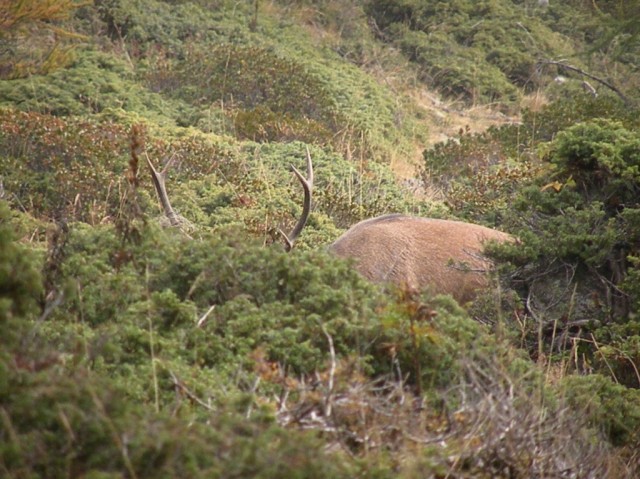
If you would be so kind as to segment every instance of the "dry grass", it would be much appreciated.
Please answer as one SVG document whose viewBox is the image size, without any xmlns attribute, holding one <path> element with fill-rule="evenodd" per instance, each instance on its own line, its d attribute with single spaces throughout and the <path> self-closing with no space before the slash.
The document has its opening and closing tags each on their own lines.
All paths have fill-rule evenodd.
<svg viewBox="0 0 640 479">
<path fill-rule="evenodd" d="M 587 428 L 582 417 L 562 405 L 547 404 L 542 393 L 531 380 L 524 377 L 516 378 L 491 361 L 466 361 L 463 366 L 464 374 L 458 385 L 441 393 L 441 406 L 435 407 L 426 403 L 399 380 L 387 377 L 373 382 L 358 373 L 354 363 L 348 360 L 336 361 L 334 356 L 331 365 L 314 377 L 294 380 L 286 377 L 277 367 L 269 368 L 268 380 L 282 385 L 282 394 L 274 400 L 279 424 L 284 426 L 319 431 L 326 437 L 329 449 L 342 451 L 353 457 L 365 457 L 372 459 L 378 454 L 389 455 L 403 477 L 412 477 L 419 472 L 421 477 L 477 478 L 547 477 L 588 478 L 632 478 L 637 473 Z"/>
</svg>

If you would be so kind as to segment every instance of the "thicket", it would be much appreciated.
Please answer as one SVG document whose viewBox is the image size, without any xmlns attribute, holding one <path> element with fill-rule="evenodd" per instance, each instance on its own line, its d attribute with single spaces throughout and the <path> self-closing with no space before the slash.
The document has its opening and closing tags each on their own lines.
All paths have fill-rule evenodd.
<svg viewBox="0 0 640 479">
<path fill-rule="evenodd" d="M 164 126 L 195 127 L 203 131 L 263 142 L 299 140 L 332 147 L 346 155 L 386 162 L 412 150 L 411 141 L 425 135 L 416 126 L 414 113 L 405 111 L 405 104 L 331 49 L 316 49 L 310 34 L 283 15 L 262 15 L 256 29 L 249 25 L 253 9 L 249 4 L 226 3 L 115 0 L 97 2 L 81 9 L 69 25 L 94 40 L 77 49 L 75 58 L 65 70 L 0 85 L 0 104 L 30 111 L 60 115 L 78 114 L 133 115 Z"/>
<path fill-rule="evenodd" d="M 625 14 L 633 15 L 638 6 L 636 1 L 625 7 L 609 4 L 597 6 L 582 2 L 552 2 L 547 6 L 539 6 L 537 2 L 483 1 L 457 1 L 453 2 L 372 0 L 365 2 L 365 10 L 375 22 L 379 38 L 396 46 L 418 67 L 422 80 L 436 87 L 450 98 L 472 104 L 497 103 L 508 109 L 518 102 L 522 94 L 545 90 L 553 94 L 553 78 L 559 74 L 563 79 L 594 80 L 557 65 L 549 66 L 544 61 L 571 58 L 574 66 L 609 82 L 624 84 L 626 89 L 636 95 L 638 86 L 633 78 L 637 63 L 637 29 L 621 19 Z M 617 59 L 622 73 L 612 78 L 609 67 Z M 625 54 L 619 55 L 618 43 L 625 44 Z M 588 68 L 581 62 L 586 56 Z"/>
<path fill-rule="evenodd" d="M 513 103 L 523 91 L 537 87 L 534 77 L 536 61 L 543 57 L 556 57 L 561 51 L 566 54 L 572 48 L 546 26 L 536 15 L 525 15 L 521 6 L 508 2 L 477 2 L 467 1 L 447 2 L 395 2 L 373 0 L 367 3 L 367 11 L 376 22 L 383 38 L 396 44 L 410 60 L 418 65 L 424 81 L 435 86 L 450 97 L 473 103 L 498 102 L 504 104 Z"/>
<path fill-rule="evenodd" d="M 247 238 L 256 234 L 251 222 L 237 221 L 243 208 L 253 217 L 279 193 L 264 194 L 272 162 L 281 166 L 288 155 L 299 161 L 299 146 L 245 144 L 255 164 L 247 169 L 242 146 L 191 137 L 170 144 L 150 135 L 141 137 L 151 158 L 184 154 L 168 187 L 186 217 L 212 221 L 211 228 L 195 228 L 190 239 L 178 230 L 159 228 L 144 169 L 132 172 L 130 136 L 122 126 L 6 111 L 2 156 L 12 164 L 3 189 L 15 212 L 3 211 L 6 239 L 12 230 L 30 240 L 36 256 L 24 254 L 26 247 L 9 240 L 6 259 L 10 269 L 0 290 L 10 299 L 29 306 L 9 309 L 20 325 L 7 339 L 4 443 L 2 466 L 9 474 L 74 475 L 89 471 L 145 477 L 207 474 L 242 467 L 239 473 L 322 475 L 374 474 L 412 477 L 415 471 L 456 471 L 463 477 L 474 477 L 482 471 L 548 470 L 552 467 L 573 468 L 585 475 L 624 471 L 631 455 L 605 462 L 606 442 L 589 445 L 597 436 L 628 449 L 637 442 L 637 399 L 632 391 L 596 377 L 546 390 L 544 376 L 500 339 L 494 339 L 449 299 L 385 296 L 362 280 L 350 266 L 320 251 L 300 251 L 287 256 L 278 245 L 266 247 Z M 120 178 L 118 200 L 112 206 L 114 215 L 98 222 L 73 214 L 72 205 L 53 201 L 60 196 L 74 199 L 102 186 L 73 166 L 104 167 L 104 177 Z M 335 159 L 318 154 L 320 169 L 330 178 L 343 172 Z M 579 421 L 566 409 L 598 398 L 585 422 Z M 234 181 L 223 184 L 229 196 L 210 194 L 196 185 L 214 187 L 224 176 Z M 320 439 L 288 433 L 295 427 L 321 432 Z M 64 166 L 69 181 L 47 181 L 48 176 Z M 439 442 L 446 437 L 446 447 L 415 450 L 417 444 Z M 42 181 L 51 185 L 36 201 L 29 201 Z M 344 453 L 317 454 L 328 442 Z M 329 211 L 333 200 L 320 195 L 321 204 Z M 66 454 L 53 457 L 46 452 L 62 448 Z M 326 241 L 309 234 L 312 245 Z M 471 430 L 476 438 L 472 448 L 467 440 Z M 508 448 L 498 439 L 508 432 Z M 274 465 L 266 453 L 282 459 Z M 490 415 L 499 402 L 502 413 Z M 380 192 L 393 191 L 382 182 Z M 95 204 L 109 205 L 106 196 Z M 310 227 L 318 229 L 319 214 Z M 423 398 L 423 407 L 410 406 Z M 537 408 L 530 406 L 535 391 Z M 37 451 L 25 458 L 24 449 Z M 230 451 L 221 457 L 211 451 Z M 243 181 L 257 190 L 243 189 Z M 599 381 L 596 392 L 588 384 Z M 18 268 L 26 278 L 12 274 Z"/>
<path fill-rule="evenodd" d="M 283 429 L 274 423 L 269 412 L 259 410 L 248 419 L 245 415 L 247 401 L 240 398 L 218 397 L 216 407 L 204 404 L 194 421 L 191 400 L 197 396 L 184 384 L 197 380 L 184 370 L 169 371 L 170 365 L 158 366 L 158 375 L 147 375 L 165 353 L 162 335 L 156 336 L 150 315 L 148 325 L 132 318 L 117 327 L 126 315 L 108 317 L 108 328 L 91 328 L 97 318 L 91 306 L 74 316 L 74 299 L 108 301 L 110 297 L 94 297 L 83 291 L 84 276 L 68 279 L 76 283 L 65 291 L 55 291 L 57 305 L 65 292 L 71 296 L 67 315 L 51 306 L 38 313 L 41 288 L 41 264 L 32 253 L 13 238 L 11 213 L 4 203 L 0 203 L 0 328 L 2 345 L 0 359 L 0 406 L 2 413 L 0 432 L 0 471 L 7 477 L 212 477 L 256 476 L 261 477 L 352 477 L 352 465 L 334 453 L 329 458 L 313 434 Z M 73 255 L 74 240 L 69 240 L 67 254 L 72 265 L 76 260 L 92 263 L 94 272 L 104 266 L 91 255 Z M 155 383 L 157 393 L 162 386 L 162 405 L 133 399 L 152 390 Z M 129 362 L 141 348 L 148 360 L 140 364 L 139 359 Z M 94 284 L 104 286 L 113 281 L 99 274 Z M 111 378 L 104 373 L 110 364 L 117 373 Z M 125 292 L 126 284 L 123 280 L 120 291 Z M 155 298 L 167 306 L 166 299 Z M 114 250 L 101 252 L 107 256 Z M 185 367 L 192 359 L 179 365 Z"/>
<path fill-rule="evenodd" d="M 398 60 L 374 36 L 422 54 L 424 78 L 450 66 L 453 52 L 468 60 L 458 72 L 442 71 L 459 94 L 509 102 L 520 94 L 511 81 L 529 88 L 527 48 L 509 43 L 511 37 L 537 39 L 552 20 L 567 29 L 567 4 L 546 10 L 544 21 L 534 20 L 532 2 L 450 2 L 431 12 L 431 2 L 280 1 L 274 2 L 102 0 L 81 9 L 65 26 L 92 37 L 66 69 L 0 84 L 0 295 L 0 475 L 11 477 L 525 477 L 637 477 L 640 423 L 638 295 L 640 291 L 637 112 L 607 94 L 592 99 L 574 85 L 556 85 L 556 100 L 541 110 L 524 112 L 521 123 L 473 135 L 468 132 L 426 151 L 423 180 L 442 189 L 448 206 L 412 198 L 379 160 L 423 137 L 392 78 L 381 85 L 365 74 Z M 361 219 L 390 211 L 432 216 L 452 215 L 501 227 L 521 238 L 516 248 L 496 248 L 504 289 L 491 291 L 467 311 L 448 298 L 410 295 L 405 291 L 383 291 L 360 278 L 351 266 L 322 250 L 343 229 Z M 315 208 L 294 252 L 285 254 L 274 232 L 296 222 L 302 195 L 288 165 L 301 165 L 308 145 L 316 168 Z M 172 160 L 166 184 L 175 209 L 190 223 L 181 229 L 164 227 L 145 161 L 160 167 Z M 496 50 L 488 70 L 480 62 L 485 48 Z M 447 61 L 423 55 L 429 48 L 448 53 Z M 412 75 L 405 65 L 395 62 L 393 75 Z M 531 13 L 521 28 L 515 8 Z M 564 39 L 549 47 L 568 52 Z"/>
<path fill-rule="evenodd" d="M 67 222 L 82 221 L 93 225 L 115 222 L 122 214 L 122 202 L 127 193 L 125 175 L 131 152 L 132 128 L 107 118 L 101 120 L 84 117 L 61 118 L 56 116 L 0 109 L 0 150 L 6 196 L 16 207 L 26 209 L 37 218 Z M 175 207 L 184 216 L 206 230 L 227 224 L 241 224 L 257 235 L 269 236 L 274 229 L 295 223 L 302 203 L 302 194 L 290 170 L 290 164 L 299 165 L 303 162 L 305 147 L 300 143 L 279 144 L 237 143 L 228 138 L 188 131 L 179 136 L 143 129 L 143 151 L 139 167 L 140 208 L 150 215 L 159 213 L 155 200 L 155 194 L 144 162 L 146 157 L 158 167 L 173 158 L 168 187 Z M 308 227 L 310 241 L 327 242 L 338 234 L 328 217 L 340 228 L 364 218 L 391 210 L 420 212 L 437 211 L 437 207 L 412 198 L 399 187 L 387 168 L 372 163 L 365 169 L 358 169 L 335 153 L 311 148 L 318 177 L 314 202 L 319 212 Z"/>
<path fill-rule="evenodd" d="M 563 406 L 565 400 L 543 386 L 543 376 L 532 372 L 528 360 L 488 334 L 449 298 L 384 297 L 346 265 L 322 252 L 289 253 L 250 242 L 236 229 L 190 238 L 147 221 L 136 237 L 123 242 L 123 231 L 111 226 L 91 227 L 78 223 L 50 237 L 47 258 L 34 256 L 10 237 L 24 219 L 2 207 L 2 270 L 19 268 L 23 274 L 0 277 L 3 301 L 14 300 L 8 316 L 3 314 L 3 365 L 0 466 L 7 475 L 75 476 L 98 473 L 109 476 L 155 477 L 256 475 L 260 477 L 351 477 L 355 474 L 380 477 L 413 477 L 417 472 L 437 474 L 452 471 L 464 478 L 487 472 L 496 477 L 510 471 L 573 469 L 584 477 L 623 468 L 623 462 L 605 463 L 606 448 L 590 445 L 594 435 Z M 610 382 L 604 378 L 589 424 L 629 445 L 637 422 L 632 415 L 633 394 L 621 405 Z M 587 392 L 575 387 L 567 398 L 580 404 Z M 488 414 L 499 405 L 500 413 Z"/>
<path fill-rule="evenodd" d="M 521 243 L 507 253 L 513 267 L 505 274 L 509 286 L 517 290 L 522 301 L 522 313 L 531 321 L 512 324 L 534 356 L 552 353 L 572 363 L 566 366 L 580 370 L 593 368 L 631 387 L 640 386 L 637 312 L 638 207 L 638 178 L 640 139 L 637 134 L 637 115 L 614 97 L 593 98 L 583 95 L 553 103 L 541 111 L 524 113 L 522 125 L 492 129 L 480 135 L 465 134 L 456 142 L 450 141 L 425 152 L 425 176 L 432 177 L 439 175 L 453 205 L 465 205 L 459 210 L 472 220 L 498 222 L 521 239 Z M 462 165 L 463 158 L 473 160 Z"/>
</svg>

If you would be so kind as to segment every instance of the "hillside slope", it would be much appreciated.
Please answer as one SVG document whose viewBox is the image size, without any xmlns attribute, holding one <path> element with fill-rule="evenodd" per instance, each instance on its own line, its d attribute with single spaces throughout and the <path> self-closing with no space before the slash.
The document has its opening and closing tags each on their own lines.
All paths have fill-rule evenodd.
<svg viewBox="0 0 640 479">
<path fill-rule="evenodd" d="M 640 2 L 569 0 L 542 7 L 537 0 L 320 0 L 28 0 L 0 3 L 0 319 L 0 477 L 137 478 L 373 478 L 380 479 L 557 477 L 623 479 L 640 477 L 640 120 L 637 102 L 638 26 L 627 20 Z M 486 291 L 462 306 L 450 296 L 370 284 L 349 263 L 329 254 L 326 246 L 357 221 L 391 212 L 470 221 L 510 232 L 518 241 L 486 248 L 496 265 Z M 286 253 L 281 235 L 295 227 L 304 197 L 291 165 L 304 172 L 308 150 L 315 170 L 312 212 L 292 251 Z M 150 167 L 160 170 L 175 216 L 159 204 Z M 583 87 L 587 77 L 598 95 Z"/>
</svg>

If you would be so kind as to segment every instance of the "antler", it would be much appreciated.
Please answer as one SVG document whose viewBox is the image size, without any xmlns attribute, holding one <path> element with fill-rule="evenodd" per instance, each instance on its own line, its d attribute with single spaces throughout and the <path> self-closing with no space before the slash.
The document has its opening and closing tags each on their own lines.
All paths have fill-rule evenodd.
<svg viewBox="0 0 640 479">
<path fill-rule="evenodd" d="M 304 177 L 295 166 L 291 165 L 292 170 L 302 185 L 304 192 L 304 201 L 302 214 L 294 228 L 289 235 L 285 234 L 281 229 L 279 231 L 284 239 L 285 243 L 285 251 L 289 252 L 293 247 L 294 243 L 306 224 L 310 213 L 313 187 L 313 169 L 311 155 L 308 146 L 306 147 L 307 159 L 307 178 Z"/>
<path fill-rule="evenodd" d="M 165 215 L 168 219 L 171 226 L 179 226 L 182 222 L 181 218 L 174 210 L 170 203 L 165 184 L 166 177 L 166 173 L 173 163 L 176 157 L 175 155 L 172 156 L 161 171 L 157 171 L 148 156 L 145 153 L 146 160 L 149 167 L 154 185 Z"/>
</svg>

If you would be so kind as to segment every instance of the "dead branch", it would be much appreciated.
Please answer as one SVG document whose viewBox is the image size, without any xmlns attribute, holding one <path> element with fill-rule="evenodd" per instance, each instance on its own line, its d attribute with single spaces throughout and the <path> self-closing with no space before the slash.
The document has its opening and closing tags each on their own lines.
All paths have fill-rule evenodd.
<svg viewBox="0 0 640 479">
<path fill-rule="evenodd" d="M 327 386 L 328 388 L 325 399 L 325 412 L 324 410 L 325 417 L 330 417 L 332 412 L 332 398 L 334 390 L 334 382 L 336 367 L 336 355 L 333 340 L 331 336 L 326 329 L 324 323 L 322 326 L 322 330 L 328 342 L 330 353 L 331 361 L 331 365 L 330 369 L 328 382 Z"/>
<path fill-rule="evenodd" d="M 201 406 L 210 411 L 216 410 L 209 404 L 205 402 L 194 394 L 171 370 L 168 370 L 173 382 L 176 389 L 184 394 L 190 399 Z"/>
<path fill-rule="evenodd" d="M 216 304 L 213 304 L 207 311 L 207 312 L 202 315 L 198 320 L 196 324 L 197 328 L 202 328 L 205 322 L 211 313 L 212 313 L 216 306 Z"/>
<path fill-rule="evenodd" d="M 552 65 L 571 71 L 578 73 L 581 75 L 591 79 L 603 85 L 611 90 L 619 96 L 626 106 L 634 106 L 631 100 L 619 90 L 619 89 L 609 82 L 574 66 L 566 64 L 562 61 L 545 60 L 537 61 L 537 65 Z"/>
</svg>

